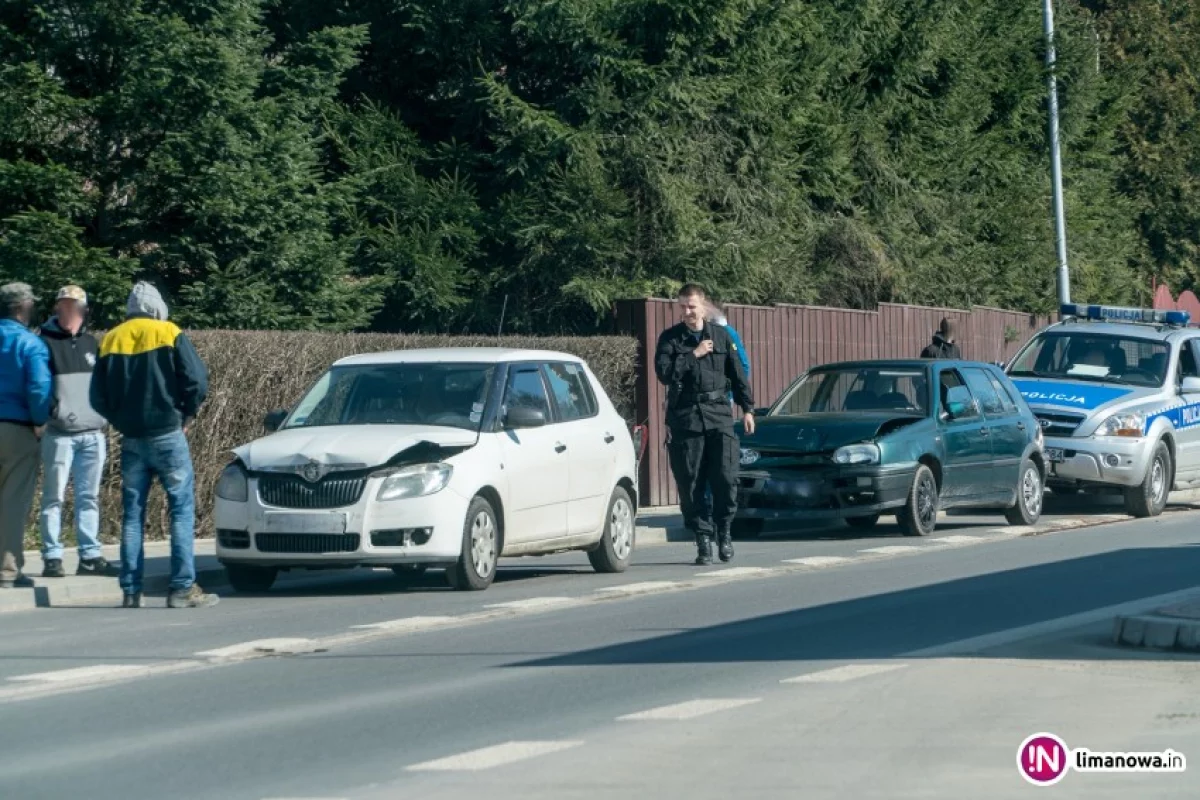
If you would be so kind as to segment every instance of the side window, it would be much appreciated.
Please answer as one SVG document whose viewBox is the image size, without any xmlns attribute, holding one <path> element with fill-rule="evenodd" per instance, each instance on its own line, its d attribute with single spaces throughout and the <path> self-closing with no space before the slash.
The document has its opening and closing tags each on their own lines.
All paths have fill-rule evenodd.
<svg viewBox="0 0 1200 800">
<path fill-rule="evenodd" d="M 952 401 L 964 403 L 965 409 L 955 417 L 955 421 L 961 421 L 974 419 L 980 416 L 978 404 L 963 379 L 956 370 L 942 370 L 939 375 L 939 395 L 940 407 L 943 412 L 948 412 Z"/>
<path fill-rule="evenodd" d="M 1179 371 L 1179 378 L 1178 382 L 1181 383 L 1183 378 L 1192 377 L 1200 377 L 1200 373 L 1195 352 L 1200 343 L 1200 339 L 1190 339 L 1184 343 L 1180 350 Z"/>
<path fill-rule="evenodd" d="M 534 367 L 524 367 L 510 373 L 504 399 L 504 405 L 506 409 L 521 407 L 529 408 L 543 412 L 550 419 L 549 401 L 540 372 Z"/>
<path fill-rule="evenodd" d="M 578 420 L 594 416 L 598 410 L 595 397 L 591 390 L 587 376 L 579 365 L 570 363 L 552 363 L 545 366 L 549 384 L 562 421 Z"/>
<path fill-rule="evenodd" d="M 990 380 L 1003 408 L 1005 414 L 1015 414 L 1019 413 L 1020 408 L 1016 399 L 1012 391 L 998 377 L 993 374 L 989 374 Z"/>
<path fill-rule="evenodd" d="M 975 397 L 980 403 L 984 414 L 990 416 L 1001 416 L 1007 413 L 987 373 L 980 369 L 974 368 L 968 368 L 963 371 L 968 386 Z"/>
</svg>

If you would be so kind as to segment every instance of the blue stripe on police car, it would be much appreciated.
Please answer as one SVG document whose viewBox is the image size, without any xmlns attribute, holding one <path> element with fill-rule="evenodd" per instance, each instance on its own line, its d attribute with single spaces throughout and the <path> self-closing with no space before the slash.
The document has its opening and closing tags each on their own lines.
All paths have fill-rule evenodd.
<svg viewBox="0 0 1200 800">
<path fill-rule="evenodd" d="M 1040 380 L 1014 380 L 1013 382 L 1029 404 L 1051 404 L 1091 410 L 1129 394 L 1131 390 L 1102 386 L 1095 386 Z"/>
</svg>

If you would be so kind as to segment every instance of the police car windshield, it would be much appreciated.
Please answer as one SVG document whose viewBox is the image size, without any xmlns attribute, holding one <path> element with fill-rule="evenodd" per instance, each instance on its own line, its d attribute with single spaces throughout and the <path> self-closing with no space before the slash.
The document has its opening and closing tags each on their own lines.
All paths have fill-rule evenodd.
<svg viewBox="0 0 1200 800">
<path fill-rule="evenodd" d="M 924 414 L 927 404 L 927 381 L 923 369 L 883 368 L 826 369 L 813 370 L 792 387 L 776 406 L 770 416 L 789 416 L 816 413 L 888 412 L 902 414 Z"/>
<path fill-rule="evenodd" d="M 1009 370 L 1010 376 L 1062 379 L 1077 381 L 1110 383 L 1146 387 L 1161 387 L 1165 381 L 1169 358 L 1169 346 L 1161 341 L 1088 332 L 1048 332 L 1038 336 L 1020 353 Z"/>
<path fill-rule="evenodd" d="M 393 364 L 334 367 L 322 376 L 295 409 L 285 424 L 285 428 L 349 425 L 427 425 L 454 427 L 478 431 L 494 368 L 490 365 L 462 363 L 401 363 Z"/>
</svg>

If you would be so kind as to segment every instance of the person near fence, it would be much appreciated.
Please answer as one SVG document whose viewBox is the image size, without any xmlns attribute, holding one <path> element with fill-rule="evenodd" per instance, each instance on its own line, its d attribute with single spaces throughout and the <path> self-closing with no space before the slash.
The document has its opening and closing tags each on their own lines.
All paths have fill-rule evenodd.
<svg viewBox="0 0 1200 800">
<path fill-rule="evenodd" d="M 44 343 L 29 329 L 37 299 L 28 283 L 10 283 L 0 287 L 0 588 L 26 588 L 34 586 L 32 580 L 23 574 L 25 529 L 36 490 L 38 463 L 38 444 L 50 415 L 52 391 L 49 353 Z"/>
<path fill-rule="evenodd" d="M 729 391 L 742 411 L 746 433 L 754 433 L 753 397 L 734 343 L 726 329 L 706 321 L 706 294 L 701 287 L 688 283 L 677 295 L 683 321 L 660 334 L 655 353 L 655 375 L 667 387 L 668 403 L 666 420 L 669 433 L 669 460 L 675 478 L 685 525 L 696 535 L 698 565 L 712 564 L 711 540 L 715 531 L 721 561 L 730 561 L 734 555 L 730 528 L 736 511 L 739 450 L 728 398 Z M 709 515 L 705 497 L 711 488 L 714 509 Z"/>
<path fill-rule="evenodd" d="M 920 357 L 927 359 L 944 359 L 957 360 L 963 357 L 955 338 L 955 322 L 948 318 L 942 318 L 938 330 L 934 332 L 931 344 L 925 347 Z"/>
<path fill-rule="evenodd" d="M 144 534 L 147 498 L 154 476 L 160 480 L 167 494 L 170 522 L 171 575 L 167 605 L 173 609 L 215 606 L 220 597 L 203 591 L 195 581 L 194 545 L 195 531 L 195 489 L 194 468 L 186 435 L 207 394 L 207 369 L 186 335 L 168 319 L 168 309 L 157 289 L 144 281 L 133 288 L 127 303 L 127 320 L 106 334 L 100 346 L 100 355 L 91 383 L 91 405 L 122 434 L 121 462 L 123 511 L 120 582 L 126 608 L 141 608 L 144 565 Z"/>
<path fill-rule="evenodd" d="M 98 357 L 98 342 L 86 329 L 87 294 L 80 286 L 67 285 L 56 294 L 55 313 L 40 329 L 40 334 L 49 349 L 53 389 L 51 414 L 41 444 L 43 479 L 40 520 L 43 560 L 43 578 L 63 578 L 62 513 L 69 482 L 73 482 L 76 538 L 79 557 L 76 575 L 116 577 L 116 568 L 103 557 L 99 536 L 100 521 L 99 496 L 107 450 L 104 419 L 92 408 L 89 398 L 91 376 Z"/>
</svg>

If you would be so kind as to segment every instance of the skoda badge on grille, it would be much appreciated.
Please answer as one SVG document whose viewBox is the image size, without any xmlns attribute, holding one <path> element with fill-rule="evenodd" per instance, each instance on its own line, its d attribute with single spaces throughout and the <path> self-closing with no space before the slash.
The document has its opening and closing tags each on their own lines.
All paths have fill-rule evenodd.
<svg viewBox="0 0 1200 800">
<path fill-rule="evenodd" d="M 300 475 L 308 482 L 314 483 L 320 480 L 325 474 L 325 469 L 320 463 L 315 460 L 311 460 L 305 464 L 298 470 Z"/>
</svg>

